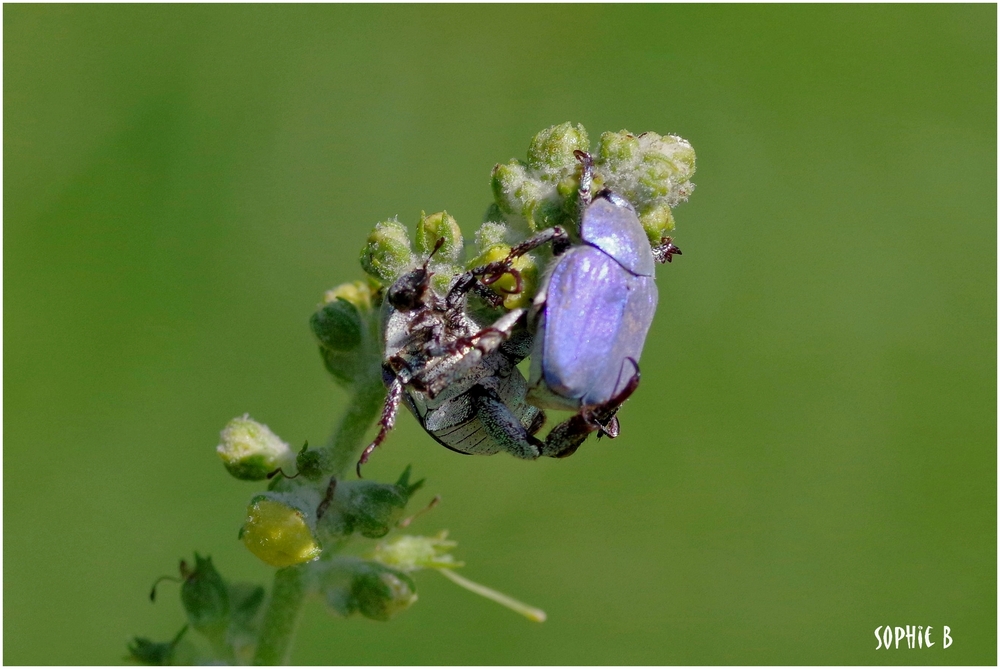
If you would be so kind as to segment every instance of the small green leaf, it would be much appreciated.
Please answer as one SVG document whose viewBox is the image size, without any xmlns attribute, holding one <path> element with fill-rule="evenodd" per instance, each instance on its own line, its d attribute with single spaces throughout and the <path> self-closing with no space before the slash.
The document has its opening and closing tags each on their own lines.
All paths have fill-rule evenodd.
<svg viewBox="0 0 1000 669">
<path fill-rule="evenodd" d="M 324 305 L 310 317 L 310 326 L 314 334 L 321 345 L 333 351 L 344 352 L 356 349 L 361 343 L 363 325 L 358 309 L 346 299 L 338 298 Z"/>
<path fill-rule="evenodd" d="M 173 664 L 175 649 L 187 631 L 189 625 L 185 625 L 171 642 L 154 642 L 147 638 L 136 637 L 129 643 L 128 648 L 131 660 L 140 664 L 152 666 L 165 666 Z"/>
<path fill-rule="evenodd" d="M 208 637 L 215 637 L 224 633 L 229 621 L 229 605 L 228 590 L 224 581 L 213 565 L 210 557 L 203 558 L 195 552 L 195 568 L 185 580 L 181 588 L 181 600 L 191 626 Z"/>
</svg>

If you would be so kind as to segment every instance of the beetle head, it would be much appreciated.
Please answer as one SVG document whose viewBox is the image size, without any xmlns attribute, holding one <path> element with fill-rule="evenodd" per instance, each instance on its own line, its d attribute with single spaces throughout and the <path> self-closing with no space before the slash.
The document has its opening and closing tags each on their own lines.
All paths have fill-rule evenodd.
<svg viewBox="0 0 1000 669">
<path fill-rule="evenodd" d="M 444 238 L 439 238 L 427 259 L 422 266 L 403 275 L 393 283 L 388 292 L 387 298 L 391 306 L 399 311 L 406 312 L 413 311 L 426 305 L 430 297 L 430 278 L 433 273 L 429 271 L 428 266 L 431 259 L 444 243 Z"/>
<path fill-rule="evenodd" d="M 407 312 L 415 310 L 425 305 L 429 297 L 430 285 L 429 279 L 431 274 L 424 266 L 401 276 L 389 289 L 387 296 L 390 305 L 398 311 Z"/>
</svg>

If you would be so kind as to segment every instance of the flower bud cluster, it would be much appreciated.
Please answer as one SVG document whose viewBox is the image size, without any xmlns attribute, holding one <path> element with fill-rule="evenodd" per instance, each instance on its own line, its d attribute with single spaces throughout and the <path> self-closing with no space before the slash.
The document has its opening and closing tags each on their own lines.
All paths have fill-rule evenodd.
<svg viewBox="0 0 1000 669">
<path fill-rule="evenodd" d="M 672 208 L 686 200 L 695 187 L 690 180 L 695 171 L 695 154 L 690 144 L 680 137 L 649 132 L 636 135 L 624 130 L 602 134 L 594 158 L 595 162 L 594 189 L 608 188 L 630 201 L 637 211 L 651 243 L 658 244 L 674 226 Z M 574 151 L 591 151 L 587 134 L 583 126 L 564 123 L 542 131 L 531 141 L 526 161 L 514 160 L 494 167 L 492 182 L 495 205 L 487 214 L 488 220 L 498 222 L 497 212 L 509 224 L 525 223 L 530 230 L 558 225 L 573 226 L 581 168 Z"/>
<path fill-rule="evenodd" d="M 492 175 L 492 187 L 496 205 L 508 221 L 524 221 L 531 230 L 565 224 L 571 220 L 576 202 L 575 194 L 579 180 L 579 165 L 574 151 L 589 151 L 589 137 L 582 125 L 567 122 L 542 131 L 535 136 L 530 144 L 526 162 L 515 160 L 495 166 Z"/>
<path fill-rule="evenodd" d="M 427 262 L 431 277 L 431 287 L 439 295 L 444 295 L 458 276 L 467 269 L 503 259 L 509 254 L 513 245 L 523 240 L 526 236 L 513 231 L 508 224 L 500 222 L 485 222 L 476 234 L 474 246 L 466 252 L 463 235 L 455 219 L 445 211 L 429 215 L 422 212 L 412 244 L 404 225 L 395 220 L 377 223 L 361 252 L 361 265 L 372 281 L 383 287 L 389 286 L 403 274 Z M 517 279 L 511 274 L 506 274 L 493 284 L 493 289 L 504 298 L 504 306 L 508 309 L 527 306 L 538 283 L 540 263 L 539 254 L 547 254 L 547 250 L 521 255 L 511 264 L 521 277 L 523 291 L 513 294 Z M 326 352 L 332 350 L 317 330 L 317 321 L 332 322 L 335 315 L 326 316 L 318 313 L 314 317 L 314 331 Z M 353 341 L 354 330 L 346 323 L 335 331 L 339 338 Z M 330 364 L 331 355 L 327 352 L 324 357 L 328 362 L 327 367 L 336 377 L 346 362 L 338 362 L 339 366 Z M 469 260 L 463 262 L 463 255 L 472 256 Z"/>
<path fill-rule="evenodd" d="M 445 211 L 428 215 L 422 212 L 416 228 L 415 240 L 416 252 L 414 252 L 406 226 L 395 219 L 377 223 L 362 249 L 360 261 L 362 267 L 369 276 L 381 285 L 388 286 L 405 272 L 421 264 L 430 257 L 429 269 L 438 277 L 433 282 L 433 288 L 440 293 L 446 292 L 449 283 L 461 270 L 460 259 L 463 253 L 464 239 L 456 220 Z"/>
<path fill-rule="evenodd" d="M 680 137 L 653 133 L 605 132 L 594 151 L 583 125 L 564 122 L 539 132 L 530 142 L 526 158 L 494 166 L 491 183 L 494 200 L 469 246 L 456 220 L 445 211 L 420 215 L 413 234 L 396 218 L 376 223 L 359 255 L 367 280 L 344 283 L 326 292 L 309 322 L 325 366 L 336 381 L 376 403 L 381 392 L 383 354 L 380 330 L 384 295 L 402 275 L 423 266 L 430 272 L 430 289 L 442 297 L 465 271 L 509 259 L 513 248 L 539 230 L 558 225 L 577 234 L 582 152 L 591 153 L 594 166 L 592 192 L 608 187 L 633 205 L 652 245 L 659 246 L 674 224 L 672 209 L 687 199 L 694 187 L 695 154 L 690 144 Z M 341 469 L 330 448 L 295 451 L 266 426 L 245 415 L 230 420 L 221 433 L 217 452 L 228 472 L 238 480 L 270 480 L 269 489 L 251 498 L 239 537 L 248 550 L 268 565 L 281 569 L 300 565 L 309 589 L 320 592 L 330 609 L 343 617 L 356 613 L 374 620 L 387 621 L 418 599 L 411 574 L 424 569 L 435 569 L 458 585 L 540 622 L 545 613 L 454 572 L 463 565 L 450 554 L 456 544 L 443 532 L 433 536 L 400 536 L 378 543 L 365 558 L 337 555 L 339 548 L 354 535 L 379 540 L 417 516 L 401 521 L 405 507 L 424 481 L 410 482 L 409 466 L 395 483 L 330 479 L 330 472 Z M 196 556 L 193 570 L 181 563 L 181 600 L 189 623 L 166 644 L 136 637 L 128 647 L 132 660 L 148 664 L 203 662 L 246 663 L 259 639 L 263 587 L 225 582 L 207 557 Z M 506 310 L 530 306 L 553 252 L 548 244 L 509 260 L 510 266 L 475 273 L 501 297 Z M 495 300 L 480 293 L 472 292 L 467 307 L 473 319 L 492 323 Z M 206 659 L 194 654 L 183 635 L 191 628 L 210 640 L 216 655 Z M 421 275 L 416 274 L 421 300 L 425 297 Z"/>
<path fill-rule="evenodd" d="M 619 133 L 607 132 L 601 135 L 595 160 L 596 169 L 602 177 L 605 186 L 630 201 L 635 207 L 650 240 L 656 245 L 674 227 L 672 208 L 687 200 L 695 186 L 689 181 L 695 170 L 695 153 L 689 142 L 677 136 L 672 135 L 662 136 L 651 131 L 636 136 L 622 129 Z"/>
<path fill-rule="evenodd" d="M 252 497 L 239 537 L 250 552 L 269 565 L 281 568 L 312 561 L 322 556 L 324 543 L 335 542 L 355 534 L 368 538 L 381 538 L 395 528 L 413 494 L 423 486 L 423 480 L 410 483 L 411 468 L 407 467 L 395 485 L 364 480 L 330 481 L 324 493 L 305 483 L 288 482 L 281 490 L 270 490 Z"/>
</svg>

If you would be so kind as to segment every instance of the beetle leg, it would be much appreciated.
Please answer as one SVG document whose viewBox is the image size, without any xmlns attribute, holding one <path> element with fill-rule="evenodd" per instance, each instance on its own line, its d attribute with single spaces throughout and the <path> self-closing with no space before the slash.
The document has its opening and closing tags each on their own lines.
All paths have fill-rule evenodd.
<svg viewBox="0 0 1000 669">
<path fill-rule="evenodd" d="M 380 431 L 373 442 L 368 445 L 362 453 L 356 467 L 357 475 L 361 479 L 361 466 L 367 462 L 371 454 L 385 439 L 394 426 L 403 390 L 403 385 L 399 377 L 395 377 L 389 386 L 383 410 L 379 420 Z"/>
<path fill-rule="evenodd" d="M 554 427 L 545 438 L 541 451 L 542 456 L 560 458 L 567 457 L 573 454 L 592 432 L 601 428 L 582 413 L 574 415 Z"/>
<path fill-rule="evenodd" d="M 492 389 L 477 385 L 470 390 L 473 408 L 488 435 L 503 446 L 504 450 L 518 458 L 532 460 L 539 458 L 542 443 L 526 430 L 518 418 Z"/>
<path fill-rule="evenodd" d="M 449 310 L 459 309 L 461 306 L 461 301 L 464 296 L 471 291 L 475 293 L 489 302 L 492 307 L 499 307 L 502 303 L 502 299 L 492 291 L 485 289 L 477 279 L 477 275 L 472 271 L 468 271 L 459 276 L 459 277 L 449 290 L 445 300 L 445 308 Z"/>
<path fill-rule="evenodd" d="M 581 173 L 578 194 L 578 213 L 577 222 L 582 221 L 583 212 L 592 200 L 592 195 L 591 191 L 593 183 L 593 160 L 590 154 L 580 150 L 575 150 L 574 155 L 581 164 Z"/>
<path fill-rule="evenodd" d="M 618 437 L 620 433 L 620 424 L 617 416 L 613 416 L 610 420 L 603 424 L 602 424 L 598 434 L 598 440 L 604 436 L 607 436 L 610 440 Z"/>
<path fill-rule="evenodd" d="M 671 237 L 662 237 L 661 244 L 652 248 L 654 259 L 661 263 L 672 262 L 672 255 L 683 255 L 680 249 L 672 243 Z"/>
<path fill-rule="evenodd" d="M 456 379 L 463 378 L 481 364 L 484 357 L 494 352 L 510 338 L 513 328 L 526 311 L 522 308 L 517 308 L 505 314 L 490 326 L 482 329 L 470 336 L 458 338 L 443 348 L 443 355 L 460 355 L 457 361 L 449 366 L 445 375 L 439 373 L 429 380 L 420 375 L 415 375 L 412 386 L 426 393 L 429 397 L 434 398 Z"/>
<path fill-rule="evenodd" d="M 479 281 L 475 281 L 472 290 L 475 294 L 488 303 L 492 308 L 498 308 L 503 305 L 504 298 Z"/>
<path fill-rule="evenodd" d="M 535 416 L 527 430 L 529 434 L 534 435 L 543 427 L 546 421 L 546 414 L 540 409 Z"/>
<path fill-rule="evenodd" d="M 506 260 L 501 262 L 511 262 L 516 258 L 545 244 L 551 242 L 555 244 L 561 241 L 569 241 L 568 235 L 563 228 L 559 226 L 555 226 L 544 230 L 512 248 Z"/>
<path fill-rule="evenodd" d="M 512 332 L 519 319 L 526 311 L 522 308 L 516 308 L 503 315 L 491 325 L 483 328 L 471 335 L 457 338 L 442 349 L 448 354 L 458 353 L 464 349 L 475 347 L 482 355 L 486 355 L 494 351 L 510 338 Z"/>
<path fill-rule="evenodd" d="M 563 458 L 573 454 L 592 432 L 596 431 L 613 438 L 618 436 L 620 427 L 616 414 L 624 402 L 638 387 L 640 377 L 638 365 L 634 359 L 626 358 L 633 364 L 635 371 L 626 386 L 616 395 L 602 404 L 583 408 L 580 412 L 558 425 L 547 435 L 542 450 L 542 455 L 550 457 Z"/>
<path fill-rule="evenodd" d="M 568 235 L 564 229 L 558 226 L 554 226 L 539 233 L 511 248 L 506 258 L 472 269 L 469 273 L 482 278 L 482 284 L 490 285 L 496 282 L 505 274 L 512 274 L 517 282 L 517 286 L 513 293 L 519 293 L 523 287 L 520 276 L 512 266 L 513 260 L 547 243 L 552 243 L 554 248 L 565 246 L 569 241 Z"/>
</svg>

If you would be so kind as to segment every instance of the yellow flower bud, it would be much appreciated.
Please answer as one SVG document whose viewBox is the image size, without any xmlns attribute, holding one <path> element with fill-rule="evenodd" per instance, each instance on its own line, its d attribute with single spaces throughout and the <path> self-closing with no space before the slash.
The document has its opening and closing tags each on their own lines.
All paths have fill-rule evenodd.
<svg viewBox="0 0 1000 669">
<path fill-rule="evenodd" d="M 303 513 L 299 510 L 285 503 L 259 495 L 250 504 L 246 521 L 240 533 L 240 538 L 249 550 L 264 562 L 275 567 L 285 567 L 310 561 L 319 557 L 322 551 Z"/>
</svg>

